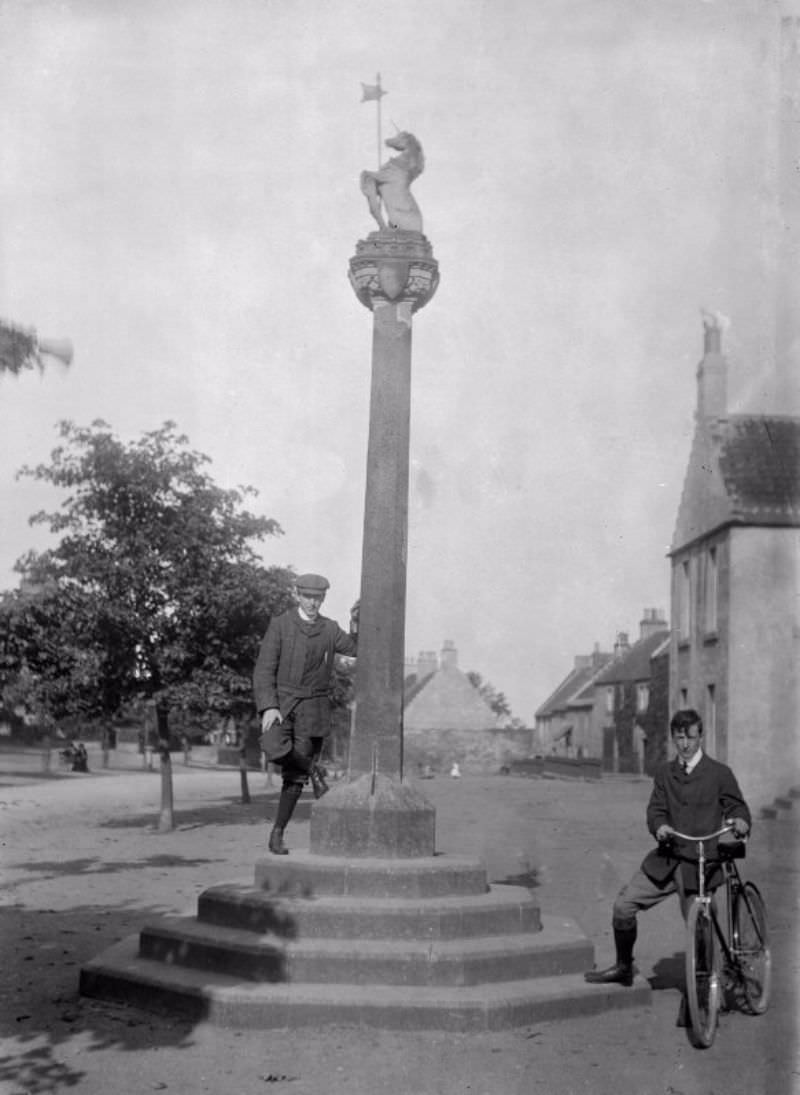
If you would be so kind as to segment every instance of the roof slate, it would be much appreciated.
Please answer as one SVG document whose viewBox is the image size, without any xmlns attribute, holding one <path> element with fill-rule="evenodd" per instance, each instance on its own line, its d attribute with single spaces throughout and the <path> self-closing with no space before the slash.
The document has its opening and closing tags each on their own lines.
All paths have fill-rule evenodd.
<svg viewBox="0 0 800 1095">
<path fill-rule="evenodd" d="M 565 710 L 571 702 L 578 700 L 580 694 L 595 678 L 599 670 L 605 666 L 612 659 L 614 655 L 596 652 L 593 656 L 594 664 L 573 669 L 545 702 L 535 711 L 535 718 L 547 717 L 558 711 Z"/>
<path fill-rule="evenodd" d="M 800 520 L 800 418 L 785 416 L 733 416 L 724 424 L 720 454 L 720 470 L 735 516 L 759 523 L 791 523 Z"/>
<path fill-rule="evenodd" d="M 670 555 L 717 530 L 732 525 L 766 527 L 800 527 L 800 417 L 775 415 L 731 415 L 725 419 L 701 419 L 696 428 L 677 516 Z"/>
</svg>

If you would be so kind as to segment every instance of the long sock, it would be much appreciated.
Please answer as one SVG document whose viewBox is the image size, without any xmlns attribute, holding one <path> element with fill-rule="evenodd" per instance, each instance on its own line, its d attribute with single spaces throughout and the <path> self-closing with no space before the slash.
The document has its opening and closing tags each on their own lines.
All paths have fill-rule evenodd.
<svg viewBox="0 0 800 1095">
<path fill-rule="evenodd" d="M 278 806 L 274 823 L 274 827 L 282 832 L 291 818 L 298 800 L 302 792 L 303 788 L 301 784 L 293 783 L 283 785 L 279 799 Z"/>
</svg>

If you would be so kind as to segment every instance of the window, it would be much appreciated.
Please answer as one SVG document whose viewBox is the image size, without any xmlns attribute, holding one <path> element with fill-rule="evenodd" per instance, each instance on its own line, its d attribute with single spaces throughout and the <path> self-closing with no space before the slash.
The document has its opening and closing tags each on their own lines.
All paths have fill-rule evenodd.
<svg viewBox="0 0 800 1095">
<path fill-rule="evenodd" d="M 636 707 L 637 713 L 645 713 L 649 704 L 649 685 L 640 683 L 637 687 Z"/>
<path fill-rule="evenodd" d="M 606 690 L 605 704 L 606 714 L 613 714 L 614 710 L 614 687 L 607 687 Z"/>
<path fill-rule="evenodd" d="M 691 580 L 690 559 L 682 562 L 678 572 L 678 579 L 679 585 L 678 594 L 679 602 L 678 606 L 679 622 L 679 640 L 686 642 L 690 639 L 691 617 Z"/>
<path fill-rule="evenodd" d="M 704 615 L 704 630 L 708 633 L 717 631 L 718 574 L 717 553 L 716 547 L 711 547 L 708 551 L 705 562 Z"/>
</svg>

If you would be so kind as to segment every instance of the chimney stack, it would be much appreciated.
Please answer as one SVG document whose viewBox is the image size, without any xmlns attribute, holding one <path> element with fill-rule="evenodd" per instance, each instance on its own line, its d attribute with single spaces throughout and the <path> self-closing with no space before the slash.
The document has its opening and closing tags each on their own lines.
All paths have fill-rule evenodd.
<svg viewBox="0 0 800 1095">
<path fill-rule="evenodd" d="M 640 632 L 640 641 L 648 638 L 655 633 L 667 629 L 667 624 L 661 610 L 654 608 L 644 609 L 643 617 L 639 624 Z"/>
<path fill-rule="evenodd" d="M 629 643 L 628 632 L 618 632 L 614 646 L 614 657 L 617 658 L 626 653 L 630 650 L 630 645 Z"/>
<path fill-rule="evenodd" d="M 437 656 L 434 651 L 420 651 L 417 661 L 417 679 L 421 680 L 426 677 L 437 671 L 439 667 Z"/>
<path fill-rule="evenodd" d="M 703 311 L 704 339 L 704 355 L 697 369 L 698 391 L 697 416 L 699 420 L 712 418 L 716 419 L 725 418 L 727 414 L 727 362 L 722 350 L 722 332 L 728 321 L 719 314 Z"/>
<path fill-rule="evenodd" d="M 440 662 L 443 669 L 448 667 L 457 668 L 458 662 L 457 650 L 452 640 L 444 640 L 443 647 L 441 653 Z"/>
</svg>

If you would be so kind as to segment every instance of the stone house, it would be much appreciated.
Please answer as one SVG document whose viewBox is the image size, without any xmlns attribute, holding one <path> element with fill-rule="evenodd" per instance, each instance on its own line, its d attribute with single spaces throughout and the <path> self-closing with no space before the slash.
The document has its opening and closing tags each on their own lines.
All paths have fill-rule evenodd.
<svg viewBox="0 0 800 1095">
<path fill-rule="evenodd" d="M 611 653 L 601 652 L 597 643 L 593 652 L 587 655 L 576 655 L 572 669 L 556 689 L 535 712 L 535 726 L 532 752 L 537 755 L 591 756 L 592 724 L 594 705 L 594 680 L 615 656 Z"/>
<path fill-rule="evenodd" d="M 704 355 L 698 369 L 698 397 L 695 430 L 670 552 L 672 614 L 675 625 L 670 648 L 670 707 L 695 707 L 703 716 L 707 752 L 733 767 L 752 805 L 766 805 L 800 780 L 800 417 L 774 414 L 730 414 L 727 407 L 727 363 L 722 351 L 720 326 L 711 319 L 706 323 Z"/>
<path fill-rule="evenodd" d="M 663 752 L 657 745 L 659 738 L 664 741 L 669 716 L 665 704 L 666 697 L 663 681 L 654 679 L 654 669 L 663 669 L 663 661 L 658 661 L 668 650 L 670 632 L 666 621 L 658 609 L 646 609 L 639 626 L 639 639 L 631 645 L 619 637 L 616 647 L 618 655 L 598 676 L 594 683 L 594 725 L 597 735 L 592 741 L 593 755 L 602 755 L 604 770 L 634 773 L 652 772 L 653 758 Z"/>
<path fill-rule="evenodd" d="M 430 766 L 433 771 L 446 772 L 457 761 L 462 772 L 483 772 L 496 771 L 510 760 L 527 755 L 530 730 L 514 730 L 501 726 L 497 715 L 458 665 L 458 652 L 452 640 L 445 640 L 439 657 L 431 651 L 421 652 L 416 662 L 406 664 L 403 725 L 404 768 L 409 772 Z"/>
</svg>

